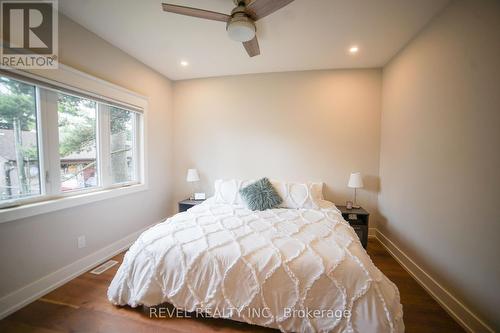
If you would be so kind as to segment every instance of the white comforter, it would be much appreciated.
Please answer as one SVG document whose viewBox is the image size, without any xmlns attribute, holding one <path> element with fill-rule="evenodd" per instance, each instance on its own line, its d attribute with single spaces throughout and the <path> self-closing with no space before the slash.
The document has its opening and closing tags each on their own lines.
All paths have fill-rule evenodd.
<svg viewBox="0 0 500 333">
<path fill-rule="evenodd" d="M 403 332 L 402 308 L 397 287 L 376 268 L 362 247 L 353 229 L 347 223 L 332 203 L 321 209 L 275 209 L 255 213 L 242 206 L 214 204 L 210 199 L 204 203 L 174 216 L 144 232 L 126 254 L 124 260 L 108 290 L 108 298 L 114 304 L 136 306 L 140 305 L 151 306 L 167 302 L 182 310 L 207 313 L 215 317 L 223 317 L 287 331 L 300 332 L 330 331 L 335 332 Z"/>
</svg>

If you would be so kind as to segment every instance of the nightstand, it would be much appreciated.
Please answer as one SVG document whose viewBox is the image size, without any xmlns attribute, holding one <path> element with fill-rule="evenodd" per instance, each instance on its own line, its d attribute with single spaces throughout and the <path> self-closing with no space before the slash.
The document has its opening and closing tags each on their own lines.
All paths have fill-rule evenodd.
<svg viewBox="0 0 500 333">
<path fill-rule="evenodd" d="M 199 204 L 203 202 L 205 200 L 196 200 L 186 199 L 179 202 L 178 205 L 179 212 L 183 212 L 194 206 Z"/>
<path fill-rule="evenodd" d="M 346 206 L 336 206 L 341 212 L 343 217 L 353 228 L 361 241 L 362 245 L 366 250 L 368 238 L 369 213 L 361 207 L 356 209 L 355 208 L 351 209 L 347 209 Z"/>
</svg>

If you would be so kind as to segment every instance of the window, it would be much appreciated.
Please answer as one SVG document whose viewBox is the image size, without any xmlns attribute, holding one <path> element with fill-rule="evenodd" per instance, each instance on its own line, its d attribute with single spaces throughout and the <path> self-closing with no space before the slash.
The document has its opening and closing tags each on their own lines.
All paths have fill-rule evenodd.
<svg viewBox="0 0 500 333">
<path fill-rule="evenodd" d="M 35 86 L 0 76 L 0 202 L 33 197 L 41 194 L 39 155 L 37 132 L 37 114 L 36 109 Z"/>
<path fill-rule="evenodd" d="M 0 209 L 26 203 L 68 196 L 142 183 L 141 168 L 142 145 L 141 130 L 143 114 L 141 110 L 112 102 L 82 92 L 52 85 L 25 80 L 21 77 L 0 73 Z"/>
<path fill-rule="evenodd" d="M 65 94 L 59 92 L 57 105 L 58 113 L 59 147 L 61 182 L 61 191 L 68 191 L 92 187 L 98 186 L 96 124 L 97 114 L 97 103 L 94 101 Z"/>
<path fill-rule="evenodd" d="M 113 184 L 121 183 L 136 180 L 136 171 L 135 142 L 135 137 L 136 127 L 135 125 L 136 121 L 134 113 L 126 110 L 114 107 L 110 107 L 110 145 L 111 149 L 110 153 L 111 165 L 111 175 Z"/>
</svg>

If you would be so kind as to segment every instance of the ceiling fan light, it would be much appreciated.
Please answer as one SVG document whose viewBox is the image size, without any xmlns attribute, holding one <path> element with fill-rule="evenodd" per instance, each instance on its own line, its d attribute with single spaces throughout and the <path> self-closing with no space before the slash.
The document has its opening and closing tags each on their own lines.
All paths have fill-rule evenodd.
<svg viewBox="0 0 500 333">
<path fill-rule="evenodd" d="M 256 31 L 255 24 L 251 20 L 246 17 L 235 17 L 227 24 L 227 32 L 230 38 L 236 41 L 240 42 L 244 42 L 252 40 L 255 36 Z"/>
</svg>

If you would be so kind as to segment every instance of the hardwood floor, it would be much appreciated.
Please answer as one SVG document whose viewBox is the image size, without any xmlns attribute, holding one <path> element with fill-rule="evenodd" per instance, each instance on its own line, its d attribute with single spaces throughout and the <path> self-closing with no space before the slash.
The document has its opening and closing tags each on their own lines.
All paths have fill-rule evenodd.
<svg viewBox="0 0 500 333">
<path fill-rule="evenodd" d="M 465 332 L 463 328 L 449 316 L 447 312 L 412 278 L 406 270 L 404 270 L 376 239 L 369 239 L 368 248 L 368 252 L 373 262 L 390 280 L 396 284 L 400 292 L 401 302 L 403 306 L 405 328 L 407 332 Z"/>
<path fill-rule="evenodd" d="M 107 288 L 118 267 L 117 265 L 100 275 L 94 275 L 87 272 L 41 298 L 0 321 L 0 332 L 141 332 L 172 332 L 177 333 L 204 332 L 277 332 L 273 330 L 245 324 L 228 320 L 204 318 L 185 318 L 151 319 L 146 311 L 140 308 L 134 309 L 127 307 L 116 307 L 110 304 L 106 297 Z M 394 282 L 399 287 L 404 313 L 404 320 L 407 332 L 463 332 L 462 328 L 432 299 L 390 255 L 376 239 L 370 239 L 368 245 L 368 252 L 376 266 Z M 121 262 L 123 253 L 113 258 Z"/>
</svg>

